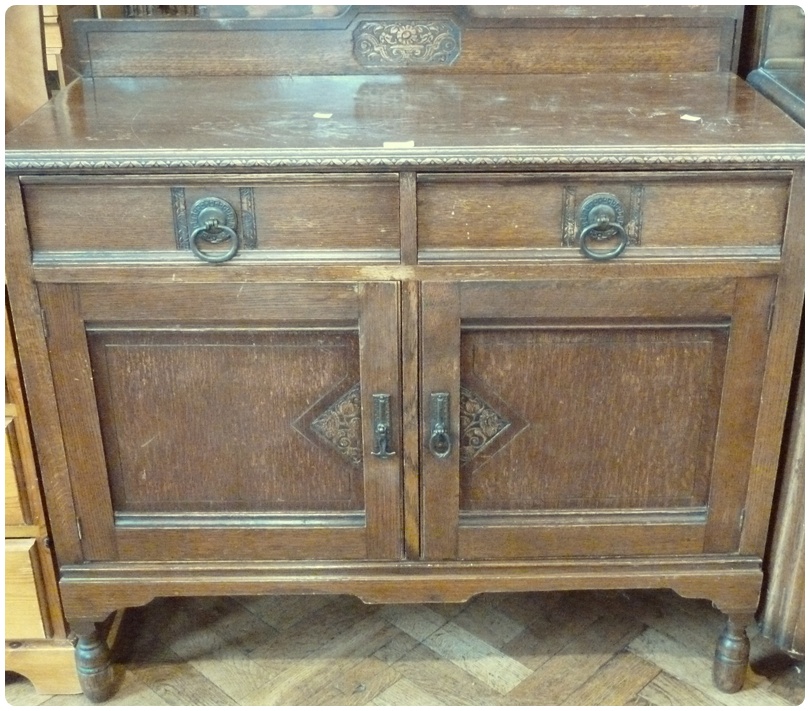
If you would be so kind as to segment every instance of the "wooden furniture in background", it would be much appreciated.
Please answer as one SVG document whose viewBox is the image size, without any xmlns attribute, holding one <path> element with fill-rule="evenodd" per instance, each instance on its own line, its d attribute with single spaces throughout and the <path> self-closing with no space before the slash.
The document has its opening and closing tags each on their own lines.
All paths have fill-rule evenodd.
<svg viewBox="0 0 810 711">
<path fill-rule="evenodd" d="M 75 19 L 88 19 L 96 16 L 97 9 L 103 6 L 83 5 L 61 5 L 57 6 L 46 5 L 42 6 L 42 18 L 45 42 L 46 77 L 49 90 L 54 93 L 76 79 L 78 75 L 72 67 L 76 63 L 72 60 L 75 50 L 73 39 L 72 24 Z"/>
<path fill-rule="evenodd" d="M 714 664 L 717 687 L 732 692 L 744 683 L 749 648 L 745 630 L 756 610 L 803 287 L 803 130 L 735 75 L 741 8 L 634 8 L 346 8 L 332 17 L 90 21 L 79 24 L 81 79 L 7 139 L 8 280 L 59 562 L 64 605 L 74 631 L 83 688 L 96 701 L 112 693 L 109 653 L 96 627 L 112 611 L 164 595 L 349 592 L 370 603 L 462 601 L 483 591 L 672 588 L 684 596 L 709 598 L 728 616 Z"/>
<path fill-rule="evenodd" d="M 53 5 L 41 5 L 46 70 L 57 75 L 60 87 L 66 85 L 66 81 L 62 59 L 62 49 L 63 45 L 62 32 L 59 10 L 59 6 Z"/>
<path fill-rule="evenodd" d="M 5 329 L 6 347 L 5 376 L 6 394 L 5 543 L 5 663 L 7 671 L 14 671 L 28 678 L 40 694 L 69 694 L 81 692 L 74 661 L 74 648 L 69 640 L 62 610 L 50 540 L 35 459 L 29 432 L 26 407 L 18 369 L 15 348 L 7 316 Z"/>
<path fill-rule="evenodd" d="M 48 96 L 43 68 L 43 42 L 39 7 L 32 5 L 15 5 L 8 8 L 5 18 L 5 125 L 6 132 L 18 124 L 48 100 Z"/>
<path fill-rule="evenodd" d="M 20 377 L 13 330 L 7 308 L 5 312 L 5 358 L 6 458 L 5 481 L 6 508 L 5 543 L 5 647 L 6 669 L 26 676 L 40 693 L 73 694 L 81 691 L 73 659 L 74 653 L 62 611 L 54 561 L 34 450 L 32 444 L 23 387 Z M 12 6 L 6 13 L 6 130 L 10 129 L 47 101 L 39 6 Z"/>
<path fill-rule="evenodd" d="M 757 6 L 753 14 L 752 31 L 754 35 L 748 46 L 750 68 L 746 72 L 746 80 L 771 99 L 798 122 L 804 125 L 805 97 L 805 16 L 803 8 L 797 5 L 778 5 L 774 6 Z"/>
</svg>

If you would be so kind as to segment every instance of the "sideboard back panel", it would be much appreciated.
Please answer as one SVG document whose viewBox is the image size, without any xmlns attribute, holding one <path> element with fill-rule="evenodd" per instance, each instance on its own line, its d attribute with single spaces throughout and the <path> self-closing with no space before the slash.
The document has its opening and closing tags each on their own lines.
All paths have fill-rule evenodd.
<svg viewBox="0 0 810 711">
<path fill-rule="evenodd" d="M 441 6 L 383 8 L 349 6 L 335 16 L 262 17 L 99 20 L 78 21 L 77 45 L 82 74 L 100 77 L 127 76 L 195 76 L 325 74 L 333 75 L 419 72 L 465 74 L 501 74 L 653 72 L 709 72 L 733 70 L 736 65 L 743 6 L 676 8 L 650 6 L 613 8 L 512 6 L 493 13 L 489 8 Z"/>
</svg>

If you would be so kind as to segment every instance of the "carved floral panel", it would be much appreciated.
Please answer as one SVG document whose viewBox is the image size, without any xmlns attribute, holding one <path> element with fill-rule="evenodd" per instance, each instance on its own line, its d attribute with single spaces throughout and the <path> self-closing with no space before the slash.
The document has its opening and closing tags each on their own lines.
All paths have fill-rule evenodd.
<svg viewBox="0 0 810 711">
<path fill-rule="evenodd" d="M 451 21 L 391 21 L 385 22 L 371 21 L 360 23 L 354 34 L 354 56 L 361 65 L 371 67 L 393 67 L 427 65 L 451 65 L 460 55 L 460 29 Z"/>
<path fill-rule="evenodd" d="M 463 465 L 468 463 L 472 460 L 486 447 L 510 427 L 510 421 L 497 411 L 479 395 L 471 390 L 462 386 L 460 397 L 459 450 L 460 461 Z"/>
<path fill-rule="evenodd" d="M 309 431 L 314 434 L 321 443 L 325 444 L 345 458 L 355 466 L 360 466 L 362 461 L 361 400 L 360 384 L 358 383 L 331 403 L 315 417 L 309 425 Z"/>
</svg>

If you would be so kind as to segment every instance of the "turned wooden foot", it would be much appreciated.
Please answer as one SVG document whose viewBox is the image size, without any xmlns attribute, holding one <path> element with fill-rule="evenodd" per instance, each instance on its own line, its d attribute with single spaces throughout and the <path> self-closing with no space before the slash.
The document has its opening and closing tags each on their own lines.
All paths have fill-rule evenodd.
<svg viewBox="0 0 810 711">
<path fill-rule="evenodd" d="M 76 666 L 80 684 L 85 696 L 92 702 L 101 702 L 106 700 L 113 694 L 113 668 L 111 662 L 109 648 L 97 629 L 93 629 L 85 634 L 79 634 L 75 649 Z"/>
<path fill-rule="evenodd" d="M 715 686 L 720 690 L 729 693 L 737 692 L 742 688 L 748 665 L 750 649 L 750 644 L 746 631 L 747 623 L 751 620 L 750 616 L 735 616 L 729 615 L 726 625 L 718 640 L 713 671 L 713 678 Z"/>
</svg>

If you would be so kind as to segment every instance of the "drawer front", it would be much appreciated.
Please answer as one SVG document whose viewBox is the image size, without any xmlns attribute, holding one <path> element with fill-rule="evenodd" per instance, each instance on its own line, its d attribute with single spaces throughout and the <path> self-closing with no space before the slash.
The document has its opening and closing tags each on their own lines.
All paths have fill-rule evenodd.
<svg viewBox="0 0 810 711">
<path fill-rule="evenodd" d="M 601 240 L 594 218 L 607 205 L 608 222 L 618 222 L 627 233 L 626 255 L 640 257 L 749 253 L 760 256 L 778 256 L 780 252 L 790 184 L 790 173 L 716 173 L 695 174 L 554 175 L 507 174 L 434 176 L 420 174 L 417 188 L 420 261 L 496 256 L 522 258 L 582 255 L 579 249 L 582 232 L 587 229 L 589 245 Z"/>
<path fill-rule="evenodd" d="M 22 539 L 18 540 L 6 540 L 5 551 L 5 612 L 6 618 L 5 639 L 41 639 L 45 637 L 39 605 L 34 567 L 34 539 Z"/>
<path fill-rule="evenodd" d="M 217 256 L 232 246 L 231 233 L 221 229 L 205 230 L 205 223 L 213 219 L 237 232 L 239 257 L 286 261 L 335 260 L 399 260 L 399 191 L 397 175 L 341 175 L 337 176 L 279 176 L 256 178 L 246 176 L 218 182 L 179 178 L 173 182 L 143 179 L 95 178 L 28 179 L 23 187 L 31 241 L 35 259 L 55 262 L 64 259 L 195 260 L 190 244 L 198 227 L 203 228 L 195 239 L 200 252 Z"/>
</svg>

